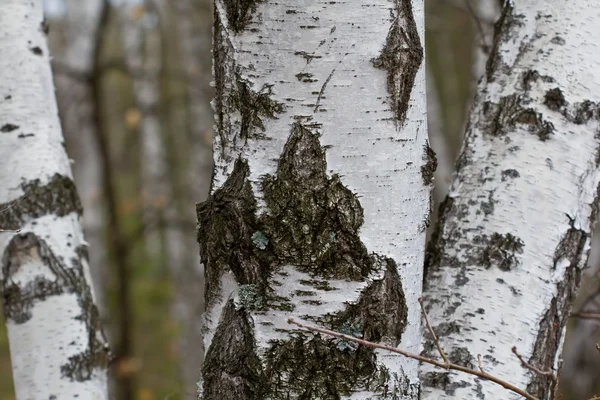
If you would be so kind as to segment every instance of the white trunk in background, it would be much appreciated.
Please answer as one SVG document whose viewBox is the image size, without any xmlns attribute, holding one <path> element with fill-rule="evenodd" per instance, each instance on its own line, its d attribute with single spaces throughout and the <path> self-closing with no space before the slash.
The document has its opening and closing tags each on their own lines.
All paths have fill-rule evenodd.
<svg viewBox="0 0 600 400">
<path fill-rule="evenodd" d="M 3 0 L 0 17 L 0 157 L 3 161 L 0 177 L 0 227 L 6 229 L 23 229 L 19 234 L 0 233 L 0 246 L 3 300 L 17 399 L 107 399 L 106 370 L 108 356 L 94 299 L 87 259 L 87 244 L 84 240 L 80 223 L 81 207 L 72 178 L 68 157 L 65 153 L 55 98 L 44 29 L 42 1 Z"/>
<path fill-rule="evenodd" d="M 107 314 L 105 296 L 110 276 L 107 263 L 107 251 L 104 239 L 105 217 L 102 192 L 102 175 L 100 157 L 95 138 L 94 113 L 89 84 L 58 69 L 55 73 L 56 93 L 65 139 L 71 156 L 75 162 L 74 176 L 84 209 L 83 222 L 85 236 L 90 245 L 90 265 L 99 307 L 104 320 Z M 86 74 L 92 73 L 95 45 L 102 0 L 67 0 L 65 6 L 66 13 L 62 16 L 65 33 L 65 47 L 60 55 L 53 51 L 54 58 L 71 70 Z"/>
<path fill-rule="evenodd" d="M 427 252 L 425 293 L 431 319 L 446 353 L 455 363 L 477 367 L 477 354 L 481 354 L 485 371 L 527 390 L 540 399 L 552 399 L 553 390 L 550 380 L 523 368 L 510 350 L 514 346 L 533 365 L 543 370 L 556 369 L 559 365 L 564 329 L 589 248 L 589 235 L 598 214 L 599 152 L 597 95 L 600 91 L 599 59 L 594 40 L 600 33 L 600 11 L 595 4 L 585 1 L 514 0 L 505 6 L 496 38 L 470 119 L 466 139 L 449 196 L 440 209 L 440 225 Z M 515 399 L 519 397 L 501 387 L 463 374 L 423 366 L 424 399 Z M 435 355 L 435 349 L 427 334 L 425 353 Z"/>
<path fill-rule="evenodd" d="M 162 227 L 165 220 L 165 211 L 171 198 L 165 148 L 161 134 L 161 123 L 159 115 L 160 99 L 161 43 L 160 31 L 157 26 L 157 15 L 155 10 L 139 5 L 125 5 L 123 13 L 123 35 L 125 59 L 132 76 L 134 92 L 137 108 L 141 115 L 140 126 L 139 125 L 142 199 L 142 217 L 145 228 L 144 240 L 148 256 L 154 259 L 161 256 L 161 252 L 165 245 L 162 239 Z"/>
<path fill-rule="evenodd" d="M 423 2 L 419 1 L 324 2 L 290 0 L 237 2 L 216 0 L 213 56 L 216 91 L 215 167 L 211 197 L 198 207 L 200 248 L 206 271 L 206 352 L 199 395 L 203 400 L 332 398 L 353 399 L 390 398 L 417 399 L 419 391 L 416 361 L 299 331 L 286 323 L 288 317 L 294 316 L 373 340 L 386 342 L 414 352 L 419 350 L 421 337 L 418 298 L 421 293 L 423 250 L 429 205 L 429 193 L 435 160 L 426 146 L 427 136 L 423 58 Z"/>
</svg>

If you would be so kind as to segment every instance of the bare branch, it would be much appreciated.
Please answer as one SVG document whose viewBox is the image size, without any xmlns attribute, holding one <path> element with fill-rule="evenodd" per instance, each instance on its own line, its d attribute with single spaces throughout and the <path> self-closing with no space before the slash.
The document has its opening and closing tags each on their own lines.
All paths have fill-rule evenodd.
<svg viewBox="0 0 600 400">
<path fill-rule="evenodd" d="M 426 324 L 428 330 L 432 336 L 436 347 L 440 355 L 444 361 L 446 365 L 450 364 L 450 363 L 447 357 L 442 349 L 438 339 L 430 324 L 427 313 L 424 307 L 423 303 L 423 299 L 421 297 L 418 299 Z"/>
<path fill-rule="evenodd" d="M 322 328 L 312 326 L 299 322 L 292 318 L 289 318 L 287 323 L 292 324 L 309 331 L 316 332 L 341 339 L 354 342 L 367 347 L 376 348 L 388 351 L 445 369 L 454 370 L 462 372 L 479 377 L 479 378 L 493 382 L 511 391 L 520 395 L 529 400 L 539 400 L 539 399 L 523 390 L 503 380 L 484 372 L 482 372 L 459 365 L 451 363 L 444 363 L 430 358 L 415 354 L 393 347 L 371 342 Z"/>
<path fill-rule="evenodd" d="M 575 312 L 570 315 L 572 317 L 584 319 L 599 319 L 600 321 L 600 313 L 593 313 L 579 312 Z"/>
<path fill-rule="evenodd" d="M 538 368 L 532 365 L 526 361 L 524 359 L 517 351 L 516 346 L 513 346 L 511 350 L 519 360 L 520 361 L 522 366 L 540 375 L 542 375 L 550 377 L 555 384 L 558 380 L 557 377 L 554 371 L 548 370 L 545 371 Z"/>
<path fill-rule="evenodd" d="M 477 357 L 478 361 L 478 365 L 480 372 L 485 373 L 484 368 L 483 370 L 483 365 L 482 361 L 481 354 L 478 354 Z"/>
</svg>

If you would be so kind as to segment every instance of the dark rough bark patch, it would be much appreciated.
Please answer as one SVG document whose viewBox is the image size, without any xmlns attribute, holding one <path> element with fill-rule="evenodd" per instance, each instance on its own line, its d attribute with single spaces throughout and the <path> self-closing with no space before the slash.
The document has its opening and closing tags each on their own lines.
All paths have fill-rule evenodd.
<svg viewBox="0 0 600 400">
<path fill-rule="evenodd" d="M 454 347 L 448 356 L 449 362 L 469 368 L 474 368 L 474 358 L 466 347 Z"/>
<path fill-rule="evenodd" d="M 36 46 L 31 48 L 30 47 L 30 51 L 35 55 L 41 56 L 43 53 L 43 52 L 40 47 Z"/>
<path fill-rule="evenodd" d="M 437 388 L 443 390 L 447 395 L 452 396 L 454 395 L 457 388 L 463 388 L 471 385 L 464 381 L 457 382 L 453 382 L 451 378 L 449 372 L 432 372 L 434 371 L 425 373 L 421 377 L 421 381 L 424 386 Z"/>
<path fill-rule="evenodd" d="M 582 257 L 588 236 L 585 231 L 576 229 L 571 222 L 571 227 L 561 240 L 555 252 L 553 263 L 553 269 L 559 260 L 566 259 L 570 262 L 562 279 L 557 285 L 557 293 L 551 301 L 550 305 L 541 322 L 532 354 L 528 362 L 533 365 L 543 370 L 552 370 L 554 366 L 554 361 L 560 344 L 564 326 L 567 322 L 579 285 L 581 277 L 581 269 L 584 263 Z M 527 392 L 541 399 L 553 398 L 556 388 L 550 377 L 534 374 L 527 388 Z"/>
<path fill-rule="evenodd" d="M 544 99 L 544 103 L 550 110 L 557 111 L 564 107 L 567 104 L 564 96 L 560 88 L 554 88 L 549 90 L 545 94 Z"/>
<path fill-rule="evenodd" d="M 363 222 L 363 211 L 356 195 L 344 186 L 337 175 L 327 177 L 325 154 L 319 142 L 318 136 L 299 123 L 295 123 L 279 161 L 275 176 L 268 175 L 263 179 L 262 187 L 268 211 L 264 221 L 276 255 L 281 262 L 288 262 L 307 272 L 326 279 L 330 278 L 360 280 L 366 277 L 374 266 L 365 247 L 359 238 L 358 231 Z"/>
<path fill-rule="evenodd" d="M 488 82 L 494 82 L 494 74 L 501 69 L 507 69 L 510 67 L 503 63 L 502 57 L 500 53 L 500 46 L 511 39 L 516 28 L 524 24 L 520 21 L 524 16 L 514 14 L 514 10 L 511 1 L 505 1 L 503 6 L 502 13 L 495 25 L 494 34 L 494 39 L 490 55 L 486 65 L 486 77 Z"/>
<path fill-rule="evenodd" d="M 450 215 L 454 205 L 454 199 L 447 195 L 444 200 L 440 203 L 438 210 L 438 218 L 431 237 L 426 246 L 424 265 L 424 279 L 423 284 L 425 289 L 429 280 L 428 275 L 438 269 L 443 262 L 446 265 L 457 265 L 457 263 L 450 260 L 445 254 L 444 250 L 446 246 L 446 240 L 443 235 L 443 228 L 446 223 L 447 216 Z"/>
<path fill-rule="evenodd" d="M 511 179 L 515 179 L 520 177 L 520 175 L 518 171 L 514 169 L 506 169 L 501 172 L 501 181 L 503 182 L 510 178 Z"/>
<path fill-rule="evenodd" d="M 205 400 L 250 400 L 263 399 L 268 389 L 267 379 L 263 371 L 260 359 L 256 354 L 256 346 L 251 319 L 244 308 L 236 308 L 233 300 L 229 300 L 225 306 L 223 311 L 213 339 L 206 355 L 202 370 L 204 392 L 201 398 Z"/>
<path fill-rule="evenodd" d="M 521 239 L 509 233 L 504 235 L 496 232 L 489 237 L 486 235 L 479 236 L 474 239 L 474 243 L 478 245 L 484 244 L 483 248 L 480 247 L 475 261 L 479 264 L 489 268 L 493 266 L 505 271 L 509 271 L 519 264 L 516 254 L 522 254 L 524 245 Z"/>
<path fill-rule="evenodd" d="M 20 228 L 29 220 L 51 214 L 61 217 L 74 212 L 81 215 L 83 211 L 76 189 L 75 185 L 72 179 L 63 175 L 55 174 L 46 185 L 40 185 L 40 180 L 34 180 L 23 183 L 20 186 L 24 195 L 20 198 L 7 203 L 0 204 L 0 210 L 4 210 L 0 215 L 0 227 L 4 229 L 11 229 L 15 230 Z"/>
<path fill-rule="evenodd" d="M 386 369 L 377 365 L 375 352 L 362 346 L 351 349 L 346 349 L 339 340 L 298 332 L 290 340 L 280 341 L 274 341 L 272 345 L 267 351 L 265 358 L 265 373 L 270 382 L 269 399 L 312 399 L 335 400 L 351 394 L 357 387 L 363 388 L 380 393 L 390 391 L 388 384 L 390 377 Z M 289 396 L 294 393 L 293 397 Z"/>
<path fill-rule="evenodd" d="M 326 281 L 331 278 L 363 281 L 373 272 L 383 271 L 383 278 L 367 285 L 356 303 L 347 305 L 345 310 L 329 317 L 329 327 L 349 326 L 362 337 L 399 343 L 406 323 L 407 308 L 401 281 L 394 260 L 369 253 L 359 237 L 359 229 L 363 222 L 363 211 L 356 195 L 343 185 L 338 176 L 328 176 L 325 154 L 317 134 L 299 123 L 295 123 L 279 160 L 275 175 L 264 175 L 261 185 L 267 212 L 257 219 L 257 206 L 248 178 L 250 173 L 248 164 L 241 159 L 235 162 L 233 171 L 222 186 L 213 193 L 205 203 L 197 205 L 199 228 L 198 235 L 207 283 L 207 300 L 208 306 L 218 296 L 220 278 L 225 271 L 231 270 L 240 286 L 238 293 L 241 305 L 237 313 L 269 309 L 294 310 L 292 299 L 277 297 L 274 287 L 278 283 L 267 279 L 280 265 L 291 265 L 311 275 L 311 279 L 303 282 L 321 290 L 333 290 Z M 266 349 L 268 356 L 263 372 L 253 370 L 251 378 L 231 378 L 227 385 L 236 387 L 223 395 L 218 378 L 204 379 L 204 399 L 230 400 L 250 395 L 239 389 L 263 373 L 267 380 L 267 387 L 254 389 L 271 399 L 308 398 L 336 399 L 358 386 L 371 389 L 392 399 L 415 390 L 415 386 L 387 373 L 384 367 L 377 364 L 375 351 L 367 348 L 353 349 L 331 340 L 293 335 L 290 340 L 278 340 Z M 219 323 L 214 341 L 232 327 Z M 212 362 L 213 376 L 225 373 L 213 366 L 226 360 L 209 361 L 208 356 L 206 363 Z M 304 380 L 291 382 L 290 374 L 300 374 Z M 248 357 L 256 350 L 249 346 L 243 346 Z"/>
<path fill-rule="evenodd" d="M 421 173 L 424 184 L 428 186 L 432 184 L 434 179 L 434 174 L 437 168 L 438 163 L 437 162 L 436 154 L 431 147 L 427 144 L 424 148 L 424 159 L 427 163 L 421 167 Z"/>
<path fill-rule="evenodd" d="M 489 101 L 484 102 L 482 110 L 485 117 L 485 128 L 484 132 L 492 136 L 497 137 L 505 136 L 519 124 L 528 125 L 528 131 L 538 136 L 541 141 L 546 141 L 555 129 L 552 123 L 545 120 L 542 115 L 533 109 L 523 107 L 523 99 L 520 95 L 513 94 L 501 98 L 498 103 L 493 103 Z"/>
<path fill-rule="evenodd" d="M 262 2 L 262 0 L 224 0 L 223 2 L 227 14 L 228 24 L 231 29 L 236 33 L 241 33 L 251 21 L 252 15 L 256 10 L 258 4 Z"/>
<path fill-rule="evenodd" d="M 205 299 L 207 307 L 211 306 L 219 292 L 221 275 L 231 269 L 239 285 L 256 285 L 263 294 L 268 270 L 268 262 L 264 258 L 264 251 L 253 245 L 252 235 L 261 229 L 256 217 L 256 201 L 248 180 L 249 168 L 245 161 L 238 159 L 235 163 L 233 171 L 221 188 L 217 189 L 205 202 L 196 204 L 199 226 L 197 239 L 200 245 L 200 251 L 201 259 L 205 267 L 206 285 Z"/>
<path fill-rule="evenodd" d="M 61 366 L 62 375 L 77 381 L 85 381 L 90 379 L 94 370 L 105 370 L 108 364 L 109 355 L 108 346 L 101 330 L 101 324 L 98 311 L 92 299 L 91 290 L 85 277 L 81 257 L 73 259 L 70 267 L 65 264 L 64 260 L 57 258 L 45 242 L 33 233 L 16 234 L 10 241 L 2 258 L 2 293 L 5 318 L 19 324 L 25 323 L 30 320 L 32 316 L 31 312 L 38 302 L 43 301 L 49 297 L 69 293 L 75 294 L 82 313 L 74 318 L 84 323 L 87 330 L 87 348 L 80 353 L 70 357 L 66 363 Z M 14 275 L 18 273 L 21 268 L 25 268 L 31 262 L 40 263 L 47 267 L 54 278 L 50 279 L 40 276 L 23 286 L 13 280 Z M 80 256 L 86 253 L 75 251 Z"/>
<path fill-rule="evenodd" d="M 216 133 L 220 141 L 222 157 L 229 161 L 233 161 L 226 152 L 227 148 L 235 145 L 240 141 L 244 141 L 244 145 L 249 138 L 261 138 L 264 131 L 264 118 L 276 118 L 276 115 L 284 111 L 284 105 L 271 99 L 273 85 L 264 84 L 258 91 L 252 87 L 252 83 L 242 77 L 240 68 L 236 64 L 232 44 L 227 32 L 224 28 L 219 14 L 215 8 L 215 14 L 213 46 L 215 90 Z M 240 120 L 235 123 L 228 117 L 236 113 L 240 114 Z M 234 8 L 250 10 L 252 5 L 249 9 L 241 5 Z"/>
<path fill-rule="evenodd" d="M 423 50 L 414 18 L 411 0 L 396 0 L 396 15 L 387 36 L 386 42 L 379 56 L 371 60 L 373 67 L 387 71 L 387 83 L 392 102 L 392 109 L 398 122 L 404 124 L 412 90 L 417 73 L 423 60 Z"/>
<path fill-rule="evenodd" d="M 8 133 L 13 131 L 19 128 L 20 127 L 14 124 L 8 123 L 6 124 L 5 124 L 1 127 L 0 128 L 0 132 L 4 133 Z"/>
<path fill-rule="evenodd" d="M 385 257 L 373 256 L 377 259 L 376 263 L 385 270 L 383 278 L 372 282 L 363 290 L 357 303 L 348 305 L 345 311 L 323 318 L 321 322 L 335 330 L 342 331 L 346 327 L 356 327 L 364 339 L 375 342 L 385 342 L 397 347 L 400 343 L 402 335 L 406 326 L 408 311 L 400 277 L 397 271 L 397 265 L 392 259 Z"/>
</svg>

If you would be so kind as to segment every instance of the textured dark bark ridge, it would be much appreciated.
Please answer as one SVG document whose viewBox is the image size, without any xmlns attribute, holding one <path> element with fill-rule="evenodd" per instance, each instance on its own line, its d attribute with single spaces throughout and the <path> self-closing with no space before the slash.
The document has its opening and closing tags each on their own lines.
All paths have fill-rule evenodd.
<svg viewBox="0 0 600 400">
<path fill-rule="evenodd" d="M 239 33 L 243 31 L 251 21 L 252 17 L 252 14 L 256 12 L 257 3 L 258 5 L 263 0 L 222 0 L 226 12 L 229 26 L 235 33 Z"/>
<path fill-rule="evenodd" d="M 0 223 L 0 228 L 15 230 L 21 228 L 24 223 L 34 218 L 38 218 L 50 214 L 54 214 L 60 217 L 67 215 L 74 212 L 81 216 L 83 210 L 73 181 L 71 178 L 56 174 L 50 180 L 46 185 L 41 185 L 38 179 L 22 183 L 20 186 L 23 192 L 21 198 L 0 205 Z"/>
<path fill-rule="evenodd" d="M 87 283 L 80 258 L 70 260 L 71 266 L 67 265 L 64 260 L 58 259 L 44 241 L 32 233 L 16 234 L 8 244 L 2 260 L 2 292 L 5 318 L 9 319 L 18 324 L 25 323 L 32 317 L 31 311 L 38 301 L 42 301 L 49 297 L 69 293 L 75 294 L 82 313 L 74 318 L 83 322 L 87 328 L 88 336 L 87 348 L 77 355 L 70 357 L 66 363 L 61 366 L 61 373 L 74 380 L 83 381 L 90 379 L 94 369 L 105 370 L 107 366 L 109 357 L 108 346 L 101 330 L 100 320 L 98 311 L 93 301 L 90 288 Z M 25 286 L 21 286 L 13 281 L 12 277 L 33 260 L 37 260 L 48 268 L 54 279 L 39 277 Z M 81 256 L 86 252 L 76 251 Z"/>
<path fill-rule="evenodd" d="M 251 315 L 246 313 L 274 309 L 292 311 L 294 306 L 290 299 L 275 296 L 269 277 L 282 265 L 291 265 L 311 275 L 315 289 L 323 289 L 327 279 L 365 280 L 370 274 L 379 271 L 383 272 L 383 278 L 369 282 L 356 303 L 337 313 L 324 316 L 319 322 L 331 328 L 358 334 L 367 339 L 384 341 L 398 345 L 406 324 L 407 308 L 400 278 L 394 260 L 369 253 L 357 234 L 363 221 L 363 210 L 355 194 L 342 185 L 338 176 L 327 177 L 325 153 L 319 142 L 318 135 L 299 123 L 295 123 L 280 158 L 276 174 L 264 176 L 262 184 L 267 213 L 259 218 L 256 214 L 256 202 L 248 179 L 249 171 L 246 161 L 238 160 L 226 182 L 203 203 L 197 206 L 200 225 L 198 235 L 207 282 L 207 304 L 212 304 L 220 295 L 219 282 L 223 273 L 231 270 L 240 286 L 240 309 L 228 304 L 209 348 L 203 370 L 205 400 L 220 399 L 231 400 L 239 397 L 215 397 L 224 395 L 215 376 L 231 375 L 228 395 L 245 397 L 263 393 L 270 399 L 307 398 L 337 399 L 359 388 L 372 390 L 387 398 L 396 398 L 412 389 L 410 383 L 390 373 L 376 362 L 374 351 L 290 330 L 290 339 L 273 341 L 260 370 L 250 372 L 228 364 L 237 361 L 232 357 L 222 357 L 216 353 L 229 346 L 237 346 L 238 352 L 248 358 L 255 358 L 256 350 L 253 336 L 244 334 L 242 342 L 231 343 L 231 329 L 242 331 L 251 323 Z"/>
<path fill-rule="evenodd" d="M 387 70 L 387 77 L 388 91 L 391 97 L 392 105 L 396 118 L 400 125 L 404 123 L 409 105 L 410 97 L 417 73 L 423 60 L 423 48 L 421 44 L 413 14 L 411 0 L 396 0 L 395 15 L 383 49 L 379 56 L 371 60 L 374 67 Z"/>
</svg>

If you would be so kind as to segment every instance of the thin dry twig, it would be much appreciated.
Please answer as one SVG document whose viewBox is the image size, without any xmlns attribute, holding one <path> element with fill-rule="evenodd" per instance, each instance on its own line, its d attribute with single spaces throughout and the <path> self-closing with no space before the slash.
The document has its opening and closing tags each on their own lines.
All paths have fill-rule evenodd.
<svg viewBox="0 0 600 400">
<path fill-rule="evenodd" d="M 480 372 L 485 373 L 484 368 L 483 370 L 483 365 L 482 361 L 481 354 L 477 354 L 478 366 Z"/>
<path fill-rule="evenodd" d="M 595 345 L 596 349 L 600 352 L 600 344 L 596 343 Z"/>
<path fill-rule="evenodd" d="M 450 364 L 450 363 L 447 357 L 442 349 L 438 339 L 430 324 L 426 311 L 423 304 L 423 299 L 419 297 L 418 301 L 420 305 L 426 324 L 428 330 L 432 336 L 436 347 L 440 355 L 444 361 L 446 365 Z"/>
<path fill-rule="evenodd" d="M 341 339 L 354 342 L 367 347 L 376 348 L 388 351 L 445 369 L 460 371 L 495 383 L 511 391 L 520 395 L 529 400 L 539 400 L 539 399 L 519 388 L 507 382 L 492 375 L 459 365 L 451 363 L 445 363 L 426 357 L 408 352 L 397 348 L 375 343 L 322 328 L 311 326 L 300 322 L 290 317 L 287 322 L 309 331 L 316 332 Z"/>
<path fill-rule="evenodd" d="M 593 313 L 579 312 L 575 312 L 570 315 L 572 317 L 573 317 L 585 319 L 600 319 L 600 313 Z"/>
<path fill-rule="evenodd" d="M 548 370 L 542 370 L 532 365 L 526 361 L 524 359 L 517 351 L 516 346 L 513 346 L 511 350 L 519 360 L 524 368 L 526 368 L 540 375 L 551 377 L 552 381 L 556 383 L 558 379 L 554 371 Z"/>
</svg>

